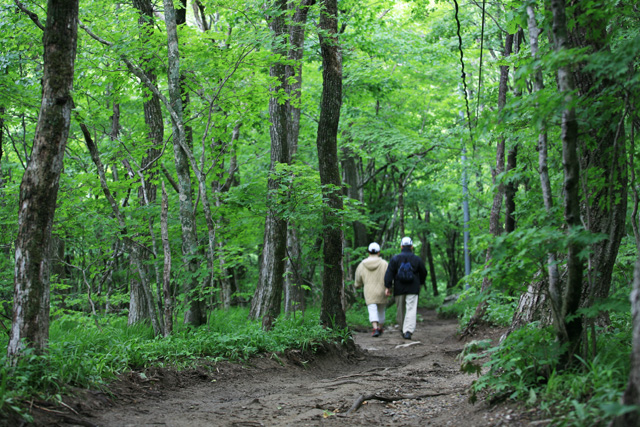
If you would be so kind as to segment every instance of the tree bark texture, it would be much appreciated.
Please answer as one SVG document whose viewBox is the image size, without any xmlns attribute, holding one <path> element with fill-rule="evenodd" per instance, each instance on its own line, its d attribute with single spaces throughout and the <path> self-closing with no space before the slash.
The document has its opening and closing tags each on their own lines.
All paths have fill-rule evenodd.
<svg viewBox="0 0 640 427">
<path fill-rule="evenodd" d="M 252 302 L 250 313 L 250 317 L 254 319 L 262 319 L 262 326 L 264 330 L 270 330 L 274 321 L 280 313 L 284 280 L 287 237 L 287 221 L 284 217 L 280 203 L 281 193 L 280 187 L 284 184 L 282 178 L 277 176 L 276 172 L 277 164 L 290 164 L 288 141 L 289 122 L 287 103 L 279 101 L 277 95 L 279 91 L 285 90 L 286 83 L 285 63 L 277 62 L 270 66 L 270 76 L 276 80 L 277 84 L 271 88 L 272 95 L 269 101 L 269 110 L 271 121 L 270 133 L 271 139 L 271 159 L 267 198 L 268 211 L 265 223 L 263 252 L 260 265 L 259 280 Z M 288 32 L 285 20 L 287 8 L 287 0 L 276 0 L 275 5 L 277 11 L 272 17 L 269 25 L 274 37 L 273 46 L 274 53 L 287 56 L 286 42 L 282 37 Z"/>
<path fill-rule="evenodd" d="M 34 139 L 32 156 L 21 183 L 18 210 L 18 233 L 15 245 L 14 301 L 12 325 L 8 347 L 8 357 L 17 356 L 25 344 L 39 351 L 44 350 L 48 342 L 49 325 L 50 278 L 48 252 L 65 149 L 69 132 L 71 111 L 73 102 L 71 97 L 77 42 L 78 0 L 49 0 L 47 4 L 47 19 L 43 37 L 44 53 L 44 66 L 42 80 L 42 100 Z"/>
<path fill-rule="evenodd" d="M 581 226 L 579 189 L 580 183 L 580 168 L 577 150 L 578 134 L 578 126 L 575 109 L 572 105 L 573 97 L 572 93 L 575 87 L 573 77 L 568 66 L 560 66 L 557 75 L 559 92 L 564 95 L 565 107 L 562 114 L 561 134 L 564 177 L 563 187 L 564 203 L 564 216 L 567 226 L 571 232 L 577 231 Z M 579 254 L 584 246 L 575 241 L 569 242 L 567 261 L 567 282 L 563 293 L 560 319 L 562 323 L 556 326 L 558 337 L 562 343 L 570 343 L 570 354 L 578 348 L 582 331 L 582 320 L 577 316 L 571 320 L 567 321 L 567 316 L 573 315 L 579 307 L 582 288 L 583 271 L 584 263 Z M 561 52 L 569 48 L 565 4 L 564 0 L 551 0 L 551 8 L 553 16 L 552 31 L 556 51 Z"/>
<path fill-rule="evenodd" d="M 199 283 L 196 275 L 200 265 L 198 251 L 197 228 L 193 204 L 191 175 L 189 158 L 187 152 L 186 133 L 184 127 L 183 115 L 182 92 L 180 86 L 180 65 L 176 18 L 172 1 L 164 0 L 165 16 L 165 21 L 167 28 L 167 37 L 169 65 L 168 70 L 168 80 L 170 103 L 174 113 L 172 118 L 173 130 L 173 147 L 180 192 L 179 196 L 180 202 L 179 211 L 183 241 L 182 248 L 185 264 L 189 267 L 183 284 L 187 302 L 187 308 L 184 319 L 185 323 L 196 327 L 204 323 L 205 317 L 203 304 L 199 297 Z"/>
<path fill-rule="evenodd" d="M 168 228 L 168 197 L 165 186 L 164 181 L 162 183 L 162 197 L 161 220 L 161 236 L 163 247 L 164 257 L 163 280 L 164 314 L 164 337 L 170 335 L 173 331 L 173 300 L 171 288 L 171 272 L 172 262 Z"/>
<path fill-rule="evenodd" d="M 342 98 L 342 59 L 339 47 L 337 24 L 337 0 L 323 0 L 320 21 L 320 40 L 323 68 L 323 86 L 317 140 L 319 167 L 323 195 L 326 205 L 323 217 L 323 258 L 324 262 L 323 275 L 323 292 L 320 321 L 324 325 L 337 328 L 346 328 L 344 300 L 345 295 L 343 269 L 343 236 L 339 214 L 343 207 L 340 188 L 341 184 L 337 151 L 337 138 Z"/>
<path fill-rule="evenodd" d="M 632 322 L 633 333 L 632 334 L 632 344 L 629 379 L 622 400 L 623 404 L 640 406 L 640 256 L 635 263 L 633 287 L 630 297 L 631 304 Z M 640 411 L 635 410 L 618 417 L 612 422 L 612 427 L 634 427 L 640 425 Z"/>
<path fill-rule="evenodd" d="M 626 225 L 628 178 L 624 118 L 624 109 L 621 102 L 606 102 L 610 97 L 624 99 L 626 93 L 608 78 L 599 78 L 590 70 L 581 66 L 574 69 L 572 75 L 579 98 L 591 99 L 589 115 L 598 121 L 591 125 L 587 132 L 580 132 L 578 145 L 580 168 L 582 175 L 583 203 L 581 207 L 581 213 L 589 231 L 598 234 L 603 233 L 607 238 L 592 245 L 588 268 L 589 287 L 584 286 L 581 306 L 590 306 L 595 299 L 602 299 L 609 296 L 612 273 L 622 237 L 626 234 Z M 576 12 L 583 18 L 589 16 L 589 21 L 572 29 L 567 36 L 570 46 L 580 48 L 586 47 L 591 52 L 603 53 L 610 50 L 606 34 L 609 21 L 601 17 L 589 15 L 586 10 L 579 7 Z"/>
<path fill-rule="evenodd" d="M 309 8 L 316 0 L 303 0 L 299 2 L 289 1 L 287 6 L 292 18 L 288 28 L 289 40 L 288 59 L 293 62 L 285 66 L 286 77 L 285 82 L 286 91 L 289 96 L 286 102 L 288 115 L 288 128 L 287 133 L 290 161 L 294 162 L 297 153 L 300 125 L 300 119 L 301 111 L 300 107 L 302 78 L 302 61 L 304 50 L 305 29 Z M 305 293 L 302 287 L 303 282 L 301 273 L 303 269 L 300 254 L 300 243 L 295 223 L 291 222 L 287 225 L 287 261 L 285 267 L 286 274 L 285 283 L 285 314 L 300 310 L 304 311 L 305 305 Z"/>
</svg>

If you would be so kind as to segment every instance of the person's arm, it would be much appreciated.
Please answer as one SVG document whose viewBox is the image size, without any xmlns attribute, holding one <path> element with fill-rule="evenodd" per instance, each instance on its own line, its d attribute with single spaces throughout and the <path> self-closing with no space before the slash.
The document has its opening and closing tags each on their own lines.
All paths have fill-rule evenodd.
<svg viewBox="0 0 640 427">
<path fill-rule="evenodd" d="M 359 288 L 363 286 L 362 273 L 362 263 L 360 263 L 357 268 L 355 273 L 355 277 L 354 284 L 355 288 Z"/>
<path fill-rule="evenodd" d="M 384 278 L 384 283 L 386 288 L 389 290 L 393 287 L 393 282 L 395 275 L 394 267 L 396 270 L 397 268 L 395 265 L 394 258 L 392 258 L 388 264 L 387 267 Z"/>
</svg>

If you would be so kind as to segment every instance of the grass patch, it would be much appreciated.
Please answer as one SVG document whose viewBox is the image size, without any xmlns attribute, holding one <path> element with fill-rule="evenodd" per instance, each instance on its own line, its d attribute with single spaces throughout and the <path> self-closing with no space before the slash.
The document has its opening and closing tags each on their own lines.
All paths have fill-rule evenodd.
<svg viewBox="0 0 640 427">
<path fill-rule="evenodd" d="M 101 330 L 97 328 L 92 318 L 78 314 L 65 315 L 51 323 L 49 348 L 45 354 L 39 355 L 30 350 L 26 350 L 15 366 L 11 366 L 5 354 L 0 355 L 0 414 L 19 413 L 29 422 L 28 416 L 21 408 L 21 403 L 33 398 L 58 401 L 70 386 L 84 388 L 99 388 L 120 374 L 132 370 L 140 370 L 151 367 L 170 367 L 181 369 L 199 364 L 203 361 L 239 361 L 264 353 L 281 352 L 288 349 L 313 351 L 324 342 L 344 342 L 349 332 L 327 329 L 319 325 L 319 309 L 310 309 L 303 315 L 287 318 L 279 317 L 270 333 L 263 332 L 258 322 L 248 321 L 248 309 L 236 308 L 231 310 L 213 312 L 207 325 L 197 328 L 190 328 L 178 324 L 174 334 L 166 338 L 154 337 L 151 327 L 145 325 L 127 326 L 127 319 L 120 317 L 104 317 L 100 319 Z M 6 347 L 8 339 L 5 335 L 0 344 Z"/>
</svg>

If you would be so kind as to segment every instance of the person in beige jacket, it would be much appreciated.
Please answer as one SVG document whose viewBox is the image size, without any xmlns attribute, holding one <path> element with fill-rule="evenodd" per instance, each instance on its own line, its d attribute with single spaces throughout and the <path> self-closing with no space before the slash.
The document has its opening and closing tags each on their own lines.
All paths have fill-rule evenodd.
<svg viewBox="0 0 640 427">
<path fill-rule="evenodd" d="M 372 324 L 373 329 L 372 336 L 379 337 L 383 331 L 387 298 L 385 294 L 385 289 L 384 278 L 388 263 L 379 256 L 380 250 L 380 245 L 374 242 L 369 245 L 368 249 L 369 257 L 363 260 L 358 266 L 355 273 L 355 288 L 364 287 L 364 292 L 365 302 L 367 305 L 369 316 L 369 320 Z"/>
</svg>

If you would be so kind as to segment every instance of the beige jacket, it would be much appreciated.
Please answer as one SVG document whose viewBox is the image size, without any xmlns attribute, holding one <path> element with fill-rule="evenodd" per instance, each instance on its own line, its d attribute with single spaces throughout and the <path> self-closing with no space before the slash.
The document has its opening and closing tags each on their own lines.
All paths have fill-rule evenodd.
<svg viewBox="0 0 640 427">
<path fill-rule="evenodd" d="M 385 294 L 384 278 L 388 262 L 377 256 L 370 256 L 361 262 L 358 266 L 355 273 L 355 288 L 364 287 L 364 295 L 366 304 L 383 304 L 387 302 L 387 298 Z"/>
</svg>

